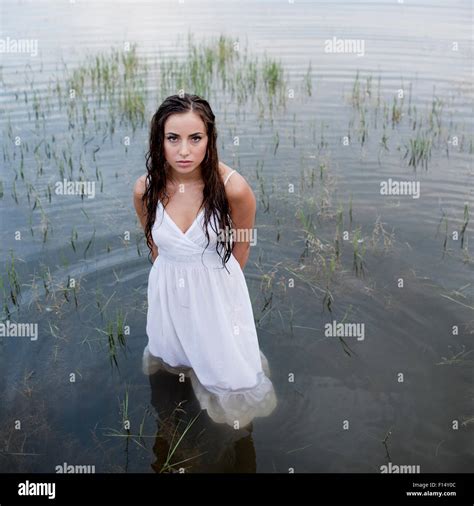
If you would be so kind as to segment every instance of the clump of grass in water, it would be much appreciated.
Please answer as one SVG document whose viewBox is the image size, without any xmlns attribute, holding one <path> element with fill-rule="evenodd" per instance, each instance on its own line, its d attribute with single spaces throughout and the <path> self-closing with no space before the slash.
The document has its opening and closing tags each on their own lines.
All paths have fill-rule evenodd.
<svg viewBox="0 0 474 506">
<path fill-rule="evenodd" d="M 126 351 L 126 344 L 124 324 L 124 318 L 121 308 L 116 313 L 116 317 L 115 321 L 108 320 L 105 330 L 96 328 L 97 331 L 106 335 L 108 343 L 109 359 L 112 367 L 114 363 L 118 369 L 117 352 L 117 344 L 122 349 Z"/>
<path fill-rule="evenodd" d="M 186 434 L 202 412 L 198 412 L 196 416 L 188 423 L 178 440 L 174 443 L 181 421 L 180 419 L 176 423 L 177 413 L 185 411 L 181 407 L 184 401 L 180 401 L 167 418 L 160 418 L 160 426 L 159 435 L 155 434 L 147 435 L 143 433 L 145 416 L 149 413 L 147 408 L 140 424 L 139 434 L 132 434 L 129 429 L 124 435 L 123 430 L 127 426 L 126 422 L 129 421 L 128 410 L 128 392 L 126 392 L 125 400 L 120 403 L 121 423 L 121 430 L 106 428 L 107 432 L 103 434 L 107 437 L 115 437 L 126 438 L 127 442 L 130 440 L 134 441 L 141 449 L 148 450 L 142 443 L 145 438 L 149 438 L 155 441 L 154 452 L 161 462 L 151 466 L 160 473 L 175 472 L 180 472 L 175 468 L 179 465 L 197 458 L 209 452 L 206 451 L 172 463 L 173 456 L 177 455 L 178 451 L 184 452 L 183 444 Z"/>
<path fill-rule="evenodd" d="M 298 209 L 297 215 L 301 222 L 306 236 L 305 241 L 305 248 L 300 258 L 300 264 L 306 258 L 311 258 L 314 264 L 320 267 L 324 275 L 326 281 L 326 285 L 324 290 L 311 283 L 312 290 L 317 289 L 324 293 L 322 304 L 324 309 L 325 306 L 331 313 L 332 309 L 333 297 L 330 290 L 330 283 L 336 268 L 337 261 L 334 247 L 329 244 L 324 244 L 316 235 L 311 216 L 307 216 L 302 209 Z M 293 275 L 297 275 L 295 272 L 288 269 Z"/>
<path fill-rule="evenodd" d="M 180 420 L 179 420 L 175 427 L 165 460 L 159 472 L 162 473 L 173 471 L 176 472 L 176 466 L 205 454 L 206 452 L 175 462 L 171 462 L 173 456 L 189 430 L 194 423 L 200 415 L 201 410 L 188 424 L 174 446 L 173 445 L 174 440 L 176 435 L 178 431 Z M 173 413 L 170 418 L 171 420 L 173 417 Z"/>
<path fill-rule="evenodd" d="M 173 58 L 161 60 L 161 93 L 164 97 L 177 89 L 192 89 L 194 93 L 203 96 L 209 96 L 212 89 L 212 82 L 215 68 L 225 92 L 228 86 L 233 94 L 235 90 L 234 79 L 240 75 L 226 77 L 232 68 L 233 63 L 239 56 L 238 52 L 234 50 L 234 41 L 222 34 L 217 41 L 213 41 L 209 45 L 195 43 L 192 34 L 188 32 L 188 49 L 186 59 L 179 63 Z M 239 84 L 243 84 L 240 79 Z"/>
<path fill-rule="evenodd" d="M 102 53 L 88 58 L 84 63 L 70 73 L 66 72 L 66 90 L 73 90 L 74 94 L 67 103 L 67 112 L 69 120 L 69 128 L 75 128 L 77 123 L 84 133 L 84 129 L 87 124 L 90 113 L 87 94 L 89 90 L 101 109 L 103 102 L 108 104 L 108 119 L 104 122 L 111 134 L 115 131 L 116 112 L 119 113 L 121 122 L 128 121 L 135 132 L 138 125 L 143 125 L 145 120 L 146 85 L 144 79 L 147 73 L 147 65 L 137 56 L 137 48 L 134 43 L 129 50 L 121 51 L 114 48 L 109 54 Z M 58 82 L 54 91 L 60 96 L 62 92 L 58 77 Z M 97 118 L 95 108 L 92 115 L 95 123 Z M 62 101 L 58 100 L 61 109 Z"/>
<path fill-rule="evenodd" d="M 265 58 L 263 65 L 263 77 L 266 88 L 270 95 L 275 95 L 276 91 L 283 80 L 283 68 L 281 64 L 282 63 L 278 63 L 271 59 Z"/>
<path fill-rule="evenodd" d="M 380 216 L 378 216 L 376 220 L 370 241 L 371 248 L 374 249 L 376 248 L 381 236 L 383 240 L 383 251 L 388 252 L 392 247 L 395 239 L 395 235 L 393 231 L 389 234 L 385 229 L 381 221 Z"/>
<path fill-rule="evenodd" d="M 431 157 L 432 139 L 427 137 L 419 132 L 418 131 L 416 139 L 409 139 L 409 144 L 406 148 L 405 159 L 409 156 L 409 166 L 413 166 L 414 170 L 420 163 L 426 170 L 428 166 L 428 162 Z"/>
<path fill-rule="evenodd" d="M 318 291 L 323 293 L 323 308 L 333 312 L 334 299 L 331 292 L 333 282 L 343 255 L 344 244 L 343 237 L 345 231 L 344 226 L 344 211 L 343 206 L 339 204 L 335 213 L 330 201 L 332 180 L 329 176 L 325 163 L 320 160 L 320 192 L 326 196 L 318 208 L 312 183 L 313 179 L 308 182 L 305 173 L 302 171 L 301 186 L 301 199 L 307 207 L 311 207 L 309 212 L 302 208 L 297 209 L 296 214 L 300 221 L 305 235 L 305 245 L 304 250 L 300 257 L 300 267 L 296 269 L 286 268 L 288 272 L 304 281 L 314 293 Z M 353 249 L 353 267 L 356 276 L 365 276 L 366 266 L 364 258 L 367 248 L 365 240 L 362 236 L 360 226 L 350 235 Z M 330 242 L 326 244 L 317 236 L 313 222 L 313 217 L 316 212 L 318 221 L 325 219 L 334 220 L 335 226 L 335 234 Z M 379 219 L 375 225 L 371 240 L 371 249 L 376 249 L 380 239 L 383 238 L 383 245 L 385 252 L 391 247 L 394 239 L 394 234 L 387 233 Z M 353 199 L 351 194 L 348 213 L 350 224 L 349 230 L 353 229 Z M 323 279 L 323 284 L 319 286 L 313 281 Z M 304 268 L 304 277 L 299 274 Z M 310 188 L 309 195 L 304 194 Z"/>
<path fill-rule="evenodd" d="M 412 106 L 412 82 L 408 86 L 408 94 L 407 127 L 417 132 L 415 138 L 407 140 L 405 144 L 405 154 L 404 158 L 408 158 L 409 165 L 415 168 L 420 165 L 427 169 L 433 147 L 445 146 L 447 156 L 449 156 L 448 144 L 450 136 L 443 136 L 443 114 L 444 101 L 434 95 L 429 110 L 424 114 L 418 114 L 416 106 Z M 393 128 L 402 123 L 404 112 L 404 106 L 405 94 L 397 94 L 390 103 L 380 101 L 380 76 L 378 95 L 374 110 L 368 110 L 366 104 L 371 101 L 372 94 L 371 89 L 371 76 L 367 76 L 367 83 L 364 91 L 359 75 L 359 71 L 357 71 L 350 98 L 351 105 L 359 112 L 359 138 L 361 145 L 365 143 L 368 136 L 368 126 L 369 122 L 368 113 L 373 114 L 375 128 L 377 128 L 377 119 L 380 107 L 383 106 L 383 135 L 381 141 L 381 148 L 388 151 L 386 128 L 390 122 Z M 354 119 L 350 119 L 348 137 L 351 138 L 351 128 L 354 123 Z M 460 134 L 461 146 L 464 142 L 464 134 Z M 402 82 L 399 89 L 404 90 L 406 85 Z"/>
<path fill-rule="evenodd" d="M 285 101 L 286 84 L 283 67 L 280 62 L 266 56 L 263 62 L 259 63 L 257 58 L 248 57 L 246 49 L 242 58 L 238 40 L 222 35 L 217 40 L 208 44 L 204 43 L 196 44 L 191 34 L 188 34 L 188 49 L 186 59 L 180 63 L 170 57 L 161 61 L 161 77 L 160 88 L 162 97 L 181 89 L 186 90 L 192 89 L 194 93 L 204 96 L 208 96 L 216 89 L 216 85 L 220 82 L 223 91 L 229 93 L 233 99 L 236 99 L 239 105 L 245 102 L 249 96 L 257 100 L 259 111 L 259 118 L 263 117 L 266 112 L 273 109 L 273 99 L 278 96 L 282 105 Z M 268 100 L 268 107 L 262 99 L 265 95 Z"/>
<path fill-rule="evenodd" d="M 135 90 L 126 90 L 124 93 L 124 97 L 119 101 L 119 106 L 122 111 L 124 117 L 128 119 L 132 125 L 133 130 L 135 130 L 139 122 L 143 122 L 145 118 L 145 107 L 144 96 L 140 94 L 137 94 Z"/>
</svg>

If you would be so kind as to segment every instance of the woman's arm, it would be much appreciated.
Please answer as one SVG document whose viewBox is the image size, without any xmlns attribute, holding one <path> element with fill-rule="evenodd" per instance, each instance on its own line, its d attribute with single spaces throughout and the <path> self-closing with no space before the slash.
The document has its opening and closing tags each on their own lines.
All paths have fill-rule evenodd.
<svg viewBox="0 0 474 506">
<path fill-rule="evenodd" d="M 254 242 L 254 228 L 256 209 L 256 200 L 253 191 L 243 176 L 236 172 L 229 180 L 226 186 L 226 191 L 230 206 L 234 233 L 234 246 L 232 252 L 243 270 L 247 262 L 250 251 L 250 241 Z"/>
<path fill-rule="evenodd" d="M 146 174 L 139 177 L 135 183 L 133 191 L 134 206 L 138 217 L 142 227 L 144 231 L 145 230 L 147 214 L 147 210 L 143 203 L 142 198 L 144 194 L 146 187 Z M 154 262 L 159 253 L 158 252 L 158 248 L 153 241 L 152 254 L 152 261 Z"/>
</svg>

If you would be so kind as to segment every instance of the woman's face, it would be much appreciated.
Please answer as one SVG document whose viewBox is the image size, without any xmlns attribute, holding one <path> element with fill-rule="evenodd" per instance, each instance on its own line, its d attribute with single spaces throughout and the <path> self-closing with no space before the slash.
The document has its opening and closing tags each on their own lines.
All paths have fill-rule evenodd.
<svg viewBox="0 0 474 506">
<path fill-rule="evenodd" d="M 198 168 L 205 157 L 206 153 L 208 137 L 207 139 L 205 124 L 197 113 L 191 111 L 184 113 L 174 114 L 168 117 L 164 126 L 164 156 L 169 165 L 177 172 L 183 174 L 187 174 Z M 187 164 L 182 164 L 178 162 L 186 160 L 191 162 Z"/>
</svg>

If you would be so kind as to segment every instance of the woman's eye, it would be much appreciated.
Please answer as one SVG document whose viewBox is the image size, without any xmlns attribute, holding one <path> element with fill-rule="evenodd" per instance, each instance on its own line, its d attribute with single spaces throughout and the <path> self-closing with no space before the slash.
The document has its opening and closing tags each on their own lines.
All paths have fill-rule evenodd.
<svg viewBox="0 0 474 506">
<path fill-rule="evenodd" d="M 173 142 L 177 140 L 177 138 L 175 137 L 168 137 L 167 139 L 171 142 Z M 193 141 L 198 142 L 201 140 L 201 137 L 195 137 L 194 136 Z"/>
</svg>

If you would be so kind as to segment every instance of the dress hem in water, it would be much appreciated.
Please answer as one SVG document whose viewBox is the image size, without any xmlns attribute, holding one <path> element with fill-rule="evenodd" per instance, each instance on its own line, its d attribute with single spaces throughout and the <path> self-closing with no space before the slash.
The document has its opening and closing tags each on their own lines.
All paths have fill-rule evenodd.
<svg viewBox="0 0 474 506">
<path fill-rule="evenodd" d="M 247 425 L 256 417 L 266 417 L 276 408 L 277 400 L 272 383 L 269 379 L 271 374 L 267 359 L 260 349 L 260 354 L 263 372 L 258 373 L 258 382 L 254 387 L 236 390 L 223 390 L 219 393 L 211 392 L 202 385 L 191 367 L 183 366 L 172 366 L 168 364 L 160 357 L 156 357 L 151 354 L 147 345 L 144 350 L 142 362 L 142 370 L 145 375 L 151 375 L 161 369 L 173 374 L 183 374 L 190 379 L 196 396 L 200 403 L 202 409 L 206 409 L 211 419 L 218 423 L 226 423 L 235 428 L 238 421 L 238 427 L 243 427 Z"/>
</svg>

